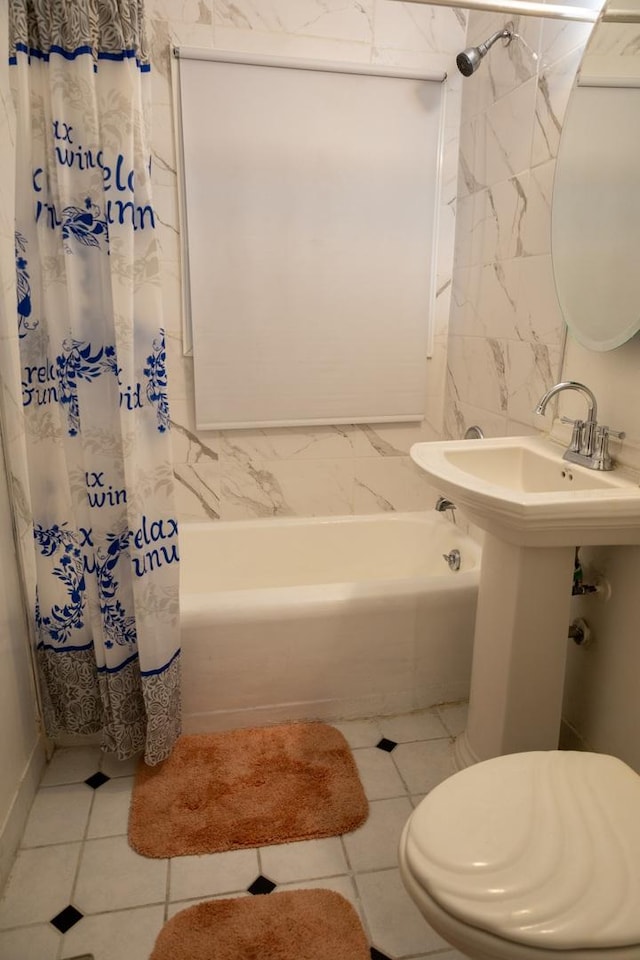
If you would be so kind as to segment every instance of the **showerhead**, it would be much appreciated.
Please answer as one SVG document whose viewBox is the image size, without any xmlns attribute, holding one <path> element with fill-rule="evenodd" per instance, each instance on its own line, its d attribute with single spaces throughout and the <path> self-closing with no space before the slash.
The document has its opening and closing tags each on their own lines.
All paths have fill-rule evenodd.
<svg viewBox="0 0 640 960">
<path fill-rule="evenodd" d="M 459 70 L 465 77 L 471 76 L 476 71 L 485 55 L 497 40 L 501 39 L 505 40 L 505 46 L 510 43 L 514 34 L 514 28 L 513 23 L 508 22 L 502 30 L 497 31 L 483 43 L 480 44 L 476 47 L 471 47 L 458 54 L 456 58 L 456 63 Z"/>
</svg>

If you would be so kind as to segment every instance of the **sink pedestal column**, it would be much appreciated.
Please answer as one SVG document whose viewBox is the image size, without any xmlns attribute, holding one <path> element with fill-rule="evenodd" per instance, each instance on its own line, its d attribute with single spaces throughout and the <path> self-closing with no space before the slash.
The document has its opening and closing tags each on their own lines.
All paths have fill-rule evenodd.
<svg viewBox="0 0 640 960">
<path fill-rule="evenodd" d="M 472 678 L 467 729 L 456 742 L 455 755 L 458 768 L 500 755 L 523 751 L 557 749 L 560 729 L 575 547 L 524 547 L 512 545 L 486 533 L 484 542 L 474 642 Z"/>
</svg>

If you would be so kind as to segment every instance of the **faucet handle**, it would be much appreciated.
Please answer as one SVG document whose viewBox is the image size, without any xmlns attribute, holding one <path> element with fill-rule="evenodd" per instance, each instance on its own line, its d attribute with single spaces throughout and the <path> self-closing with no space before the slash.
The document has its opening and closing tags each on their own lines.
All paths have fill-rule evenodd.
<svg viewBox="0 0 640 960">
<path fill-rule="evenodd" d="M 618 439 L 623 439 L 626 437 L 626 433 L 623 431 L 614 431 L 609 427 L 605 425 L 601 425 L 598 429 L 600 435 L 605 436 L 609 436 L 614 437 Z"/>
<path fill-rule="evenodd" d="M 596 469 L 609 470 L 613 468 L 613 462 L 610 456 L 608 447 L 610 435 L 622 440 L 625 436 L 625 432 L 611 430 L 607 425 L 601 425 L 597 427 L 596 436 L 594 458 Z"/>
<path fill-rule="evenodd" d="M 569 446 L 569 450 L 576 453 L 580 453 L 582 449 L 583 437 L 585 422 L 579 419 L 574 419 L 564 416 L 559 419 L 564 423 L 572 424 L 573 428 L 571 440 Z"/>
</svg>

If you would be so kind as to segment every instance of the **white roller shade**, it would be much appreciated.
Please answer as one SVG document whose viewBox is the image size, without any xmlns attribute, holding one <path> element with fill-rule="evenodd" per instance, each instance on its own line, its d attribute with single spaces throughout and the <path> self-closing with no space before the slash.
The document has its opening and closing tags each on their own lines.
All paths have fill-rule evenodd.
<svg viewBox="0 0 640 960">
<path fill-rule="evenodd" d="M 195 381 L 196 420 L 199 429 L 412 420 L 423 418 L 430 316 L 433 307 L 434 247 L 439 181 L 442 82 L 421 77 L 338 71 L 329 65 L 252 63 L 205 59 L 193 51 L 180 51 L 180 91 L 184 186 Z"/>
</svg>

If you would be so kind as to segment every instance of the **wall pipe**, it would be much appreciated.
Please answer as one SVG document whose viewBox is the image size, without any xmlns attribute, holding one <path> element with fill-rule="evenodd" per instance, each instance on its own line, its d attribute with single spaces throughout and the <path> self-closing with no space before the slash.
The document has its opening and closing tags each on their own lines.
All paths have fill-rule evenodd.
<svg viewBox="0 0 640 960">
<path fill-rule="evenodd" d="M 548 4 L 534 0 L 408 0 L 412 3 L 424 3 L 465 9 L 471 11 L 497 12 L 513 16 L 535 16 L 544 18 L 595 23 L 600 14 L 599 10 L 555 4 Z M 407 0 L 398 0 L 406 3 Z"/>
</svg>

